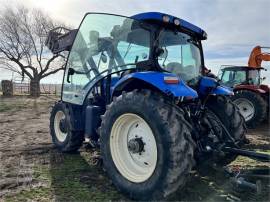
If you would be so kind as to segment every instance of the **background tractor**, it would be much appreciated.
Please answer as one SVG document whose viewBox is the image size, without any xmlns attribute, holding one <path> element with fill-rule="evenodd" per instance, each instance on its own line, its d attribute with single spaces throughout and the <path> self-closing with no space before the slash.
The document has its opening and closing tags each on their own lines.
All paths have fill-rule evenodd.
<svg viewBox="0 0 270 202">
<path fill-rule="evenodd" d="M 253 128 L 266 119 L 269 119 L 269 103 L 270 99 L 269 95 L 270 89 L 269 85 L 261 84 L 265 77 L 261 78 L 261 71 L 265 71 L 267 70 L 261 67 L 262 61 L 270 61 L 270 53 L 260 51 L 263 49 L 266 49 L 267 47 L 256 46 L 252 51 L 249 58 L 248 66 L 229 66 L 222 68 L 219 74 L 220 79 L 222 84 L 233 88 L 235 93 L 232 97 L 233 102 L 238 106 L 241 113 L 243 115 L 248 126 Z"/>
<path fill-rule="evenodd" d="M 204 61 L 201 41 L 206 39 L 206 33 L 200 28 L 179 18 L 161 13 L 152 12 L 139 14 L 129 17 L 110 14 L 92 13 L 86 14 L 78 30 L 69 30 L 54 29 L 49 33 L 47 45 L 54 54 L 62 51 L 69 51 L 63 82 L 61 101 L 57 102 L 52 110 L 50 120 L 50 131 L 53 142 L 61 152 L 73 152 L 79 149 L 85 139 L 90 139 L 92 144 L 100 149 L 104 167 L 115 186 L 130 198 L 141 200 L 160 199 L 168 196 L 185 185 L 191 170 L 202 165 L 216 165 L 223 166 L 234 160 L 238 154 L 264 159 L 269 157 L 239 149 L 245 142 L 245 127 L 244 120 L 237 108 L 227 96 L 234 92 L 222 86 L 213 78 L 208 77 L 204 71 Z"/>
</svg>

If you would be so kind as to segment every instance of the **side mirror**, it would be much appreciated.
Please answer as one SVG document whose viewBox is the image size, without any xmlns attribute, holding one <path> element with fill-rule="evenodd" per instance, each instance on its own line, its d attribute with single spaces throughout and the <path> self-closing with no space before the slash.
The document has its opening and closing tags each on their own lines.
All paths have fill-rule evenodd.
<svg viewBox="0 0 270 202">
<path fill-rule="evenodd" d="M 266 77 L 263 77 L 262 80 L 266 80 Z"/>
</svg>

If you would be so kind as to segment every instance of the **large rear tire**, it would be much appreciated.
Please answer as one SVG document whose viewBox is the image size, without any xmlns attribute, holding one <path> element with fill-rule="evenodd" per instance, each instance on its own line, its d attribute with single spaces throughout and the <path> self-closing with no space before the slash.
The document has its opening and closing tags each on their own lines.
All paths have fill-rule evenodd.
<svg viewBox="0 0 270 202">
<path fill-rule="evenodd" d="M 61 102 L 57 102 L 52 109 L 50 119 L 50 132 L 52 139 L 52 141 L 56 147 L 56 148 L 62 152 L 74 152 L 78 150 L 81 146 L 83 142 L 84 138 L 84 136 L 83 132 L 79 131 L 72 131 L 71 129 L 71 125 L 70 114 L 68 109 L 65 105 L 65 104 Z"/>
<path fill-rule="evenodd" d="M 229 98 L 222 96 L 214 96 L 216 97 L 211 97 L 206 106 L 210 112 L 208 115 L 210 124 L 212 122 L 212 126 L 216 127 L 221 133 L 220 138 L 219 136 L 220 141 L 225 140 L 226 136 L 224 129 L 223 128 L 218 126 L 220 121 L 231 136 L 235 141 L 239 142 L 240 145 L 246 142 L 245 133 L 246 135 L 246 129 L 245 122 L 243 117 L 240 113 L 237 107 Z M 235 158 L 238 156 L 230 154 L 226 154 L 223 156 L 215 156 L 212 160 L 219 166 L 224 166 L 235 160 Z M 220 132 L 215 132 L 218 133 Z"/>
<path fill-rule="evenodd" d="M 267 113 L 267 104 L 266 102 L 260 94 L 251 91 L 243 90 L 239 90 L 241 91 L 236 91 L 234 96 L 232 98 L 233 102 L 237 105 L 239 109 L 241 114 L 242 114 L 248 127 L 253 128 L 254 128 L 260 124 L 266 117 Z"/>
<path fill-rule="evenodd" d="M 193 154 L 195 145 L 191 137 L 189 125 L 184 118 L 182 110 L 177 107 L 166 102 L 160 95 L 154 94 L 147 90 L 127 92 L 114 99 L 112 103 L 108 106 L 106 112 L 102 118 L 101 131 L 100 129 L 101 141 L 101 151 L 104 167 L 115 186 L 130 198 L 138 200 L 146 200 L 161 199 L 170 195 L 184 185 L 189 176 L 189 173 L 194 164 Z"/>
</svg>

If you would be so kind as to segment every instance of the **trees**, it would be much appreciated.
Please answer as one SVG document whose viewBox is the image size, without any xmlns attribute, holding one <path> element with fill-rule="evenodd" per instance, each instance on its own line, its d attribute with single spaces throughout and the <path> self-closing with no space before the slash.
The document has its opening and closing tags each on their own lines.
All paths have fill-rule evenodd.
<svg viewBox="0 0 270 202">
<path fill-rule="evenodd" d="M 23 79 L 26 75 L 30 80 L 30 95 L 36 97 L 40 96 L 40 80 L 63 69 L 64 69 L 64 64 L 65 57 L 61 54 L 52 55 L 45 46 L 47 34 L 50 30 L 57 26 L 55 22 L 48 16 L 40 10 L 36 9 L 30 10 L 22 6 L 15 9 L 8 7 L 3 10 L 0 15 L 0 65 L 5 69 L 18 73 Z"/>
</svg>

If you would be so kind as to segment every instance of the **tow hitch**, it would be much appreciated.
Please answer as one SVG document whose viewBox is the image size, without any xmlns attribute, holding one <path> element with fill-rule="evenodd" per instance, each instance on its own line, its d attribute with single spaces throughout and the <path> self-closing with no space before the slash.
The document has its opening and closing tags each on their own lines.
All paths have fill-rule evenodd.
<svg viewBox="0 0 270 202">
<path fill-rule="evenodd" d="M 241 171 L 239 167 L 236 167 L 232 169 L 228 167 L 225 168 L 226 175 L 230 177 L 230 182 L 232 183 L 233 187 L 236 191 L 243 191 L 248 190 L 253 191 L 257 194 L 260 194 L 262 190 L 262 185 L 261 180 L 256 180 L 256 183 L 253 183 L 248 181 L 243 177 L 241 177 Z"/>
<path fill-rule="evenodd" d="M 241 171 L 239 167 L 229 168 L 230 167 L 225 167 L 225 171 L 226 175 L 230 177 L 230 180 L 233 186 L 236 190 L 237 191 L 241 191 L 248 190 L 256 192 L 256 194 L 260 194 L 262 190 L 262 185 L 261 180 L 256 180 L 256 183 L 253 183 L 246 180 L 243 176 L 249 176 L 246 174 L 241 174 Z M 232 153 L 238 155 L 249 157 L 249 158 L 263 162 L 270 162 L 270 155 L 256 152 L 256 151 L 241 149 L 229 147 L 225 147 L 221 150 L 226 153 Z M 257 175 L 257 178 L 261 176 L 260 175 Z M 269 174 L 267 177 L 269 177 L 270 178 Z M 262 176 L 262 177 L 266 177 L 264 176 Z"/>
</svg>

